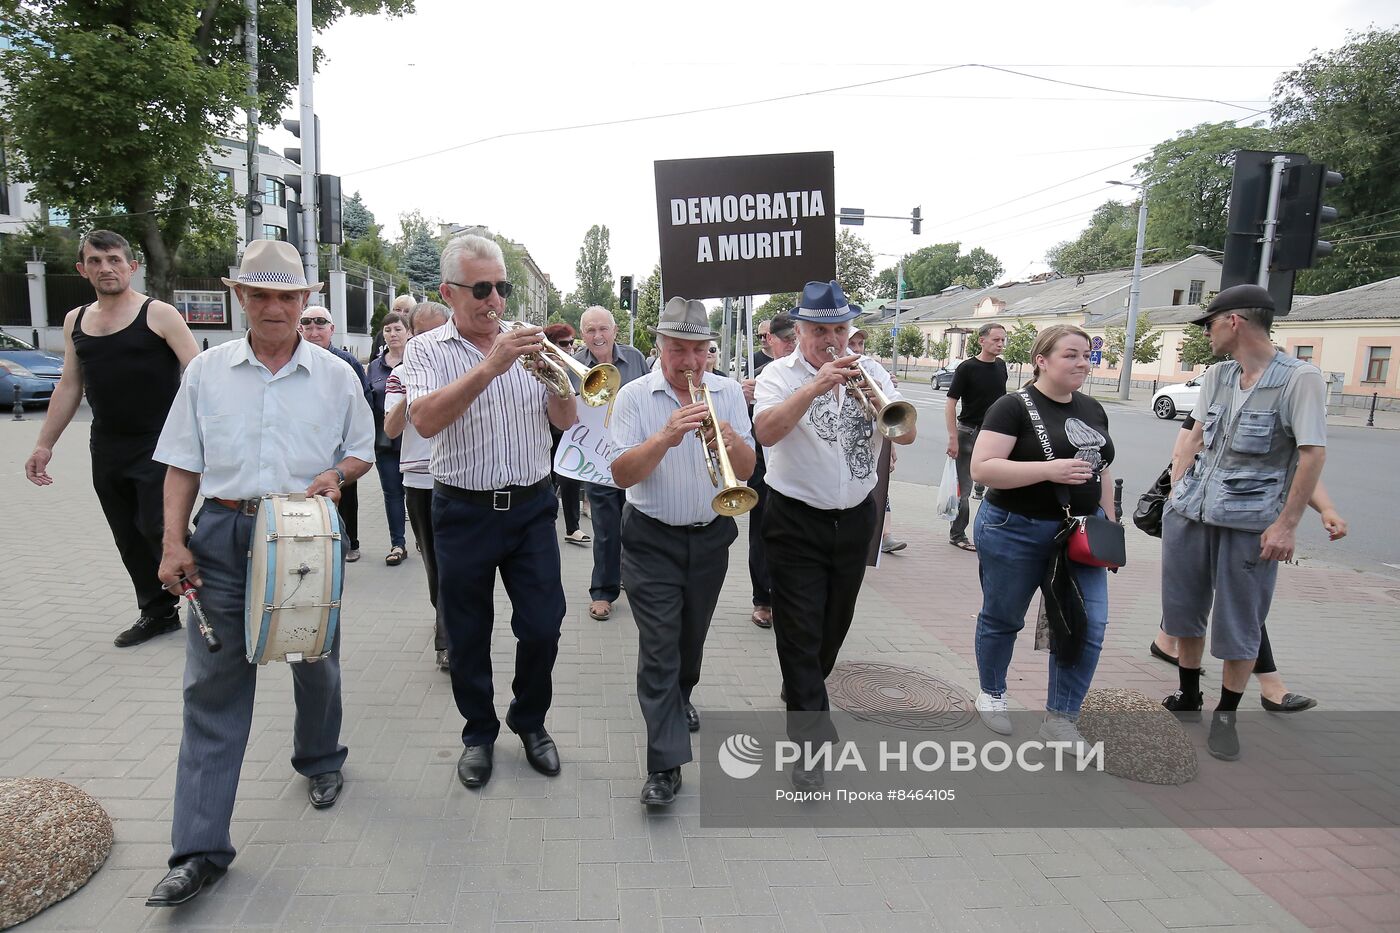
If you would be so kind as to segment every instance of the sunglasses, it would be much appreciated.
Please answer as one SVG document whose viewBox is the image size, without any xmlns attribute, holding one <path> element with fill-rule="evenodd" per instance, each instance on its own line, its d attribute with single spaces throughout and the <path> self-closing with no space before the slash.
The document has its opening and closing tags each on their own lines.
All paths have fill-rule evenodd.
<svg viewBox="0 0 1400 933">
<path fill-rule="evenodd" d="M 1223 320 L 1228 317 L 1233 317 L 1234 315 L 1230 313 L 1224 313 L 1209 319 L 1201 326 L 1204 333 L 1209 334 L 1214 324 Z"/>
<path fill-rule="evenodd" d="M 485 300 L 490 294 L 493 288 L 502 299 L 506 299 L 513 293 L 513 286 L 510 282 L 504 281 L 494 282 L 483 281 L 468 285 L 448 280 L 447 284 L 462 288 L 470 289 L 472 296 L 478 300 Z"/>
<path fill-rule="evenodd" d="M 299 320 L 300 325 L 305 327 L 310 326 L 330 326 L 332 322 L 329 319 L 320 317 L 301 317 Z"/>
<path fill-rule="evenodd" d="M 708 353 L 716 353 L 718 352 L 718 348 L 712 346 L 708 348 Z"/>
</svg>

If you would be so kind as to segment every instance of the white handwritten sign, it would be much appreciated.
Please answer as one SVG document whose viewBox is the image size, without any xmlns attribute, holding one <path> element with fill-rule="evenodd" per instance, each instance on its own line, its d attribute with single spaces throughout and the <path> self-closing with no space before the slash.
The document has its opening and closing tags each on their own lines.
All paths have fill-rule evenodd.
<svg viewBox="0 0 1400 933">
<path fill-rule="evenodd" d="M 554 473 L 585 482 L 616 487 L 611 475 L 611 463 L 617 455 L 605 423 L 610 406 L 593 407 L 579 404 L 577 408 L 579 421 L 563 434 L 555 455 Z"/>
</svg>

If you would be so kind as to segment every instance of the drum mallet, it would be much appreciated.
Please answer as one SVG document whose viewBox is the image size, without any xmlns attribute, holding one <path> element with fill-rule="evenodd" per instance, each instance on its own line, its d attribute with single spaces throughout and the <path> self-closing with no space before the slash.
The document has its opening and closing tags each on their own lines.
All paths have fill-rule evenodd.
<svg viewBox="0 0 1400 933">
<path fill-rule="evenodd" d="M 197 591 L 187 578 L 182 576 L 179 582 L 182 596 L 188 601 L 198 628 L 206 643 L 210 652 L 214 653 L 220 651 L 222 644 L 214 630 L 206 614 L 198 597 Z"/>
</svg>

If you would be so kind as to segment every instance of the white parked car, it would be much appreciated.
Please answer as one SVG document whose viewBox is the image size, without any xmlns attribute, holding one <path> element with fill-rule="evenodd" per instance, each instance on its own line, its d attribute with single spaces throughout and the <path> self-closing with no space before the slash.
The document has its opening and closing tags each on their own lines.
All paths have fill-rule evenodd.
<svg viewBox="0 0 1400 933">
<path fill-rule="evenodd" d="M 1184 383 L 1163 386 L 1153 395 L 1151 403 L 1152 410 L 1160 419 L 1173 419 L 1180 414 L 1189 414 L 1195 406 L 1200 392 L 1199 376 Z"/>
</svg>

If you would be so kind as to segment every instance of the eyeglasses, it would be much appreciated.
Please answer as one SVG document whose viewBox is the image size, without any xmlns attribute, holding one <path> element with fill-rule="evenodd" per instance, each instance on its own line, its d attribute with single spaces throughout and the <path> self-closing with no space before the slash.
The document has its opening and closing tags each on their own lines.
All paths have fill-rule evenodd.
<svg viewBox="0 0 1400 933">
<path fill-rule="evenodd" d="M 1201 326 L 1204 333 L 1209 334 L 1213 325 L 1227 317 L 1233 317 L 1233 313 L 1226 313 L 1210 318 Z"/>
<path fill-rule="evenodd" d="M 329 319 L 320 317 L 301 317 L 299 320 L 300 325 L 304 327 L 315 326 L 330 326 L 332 322 Z"/>
<path fill-rule="evenodd" d="M 567 339 L 562 339 L 556 342 L 559 347 L 564 348 L 568 348 L 573 346 L 575 342 L 572 338 Z"/>
<path fill-rule="evenodd" d="M 708 353 L 714 354 L 718 352 L 718 348 L 711 345 L 708 349 Z"/>
<path fill-rule="evenodd" d="M 462 288 L 470 289 L 472 296 L 478 300 L 485 300 L 490 294 L 493 287 L 502 299 L 506 299 L 513 293 L 513 285 L 506 281 L 499 281 L 494 283 L 486 281 L 477 282 L 470 285 L 447 280 L 446 284 Z"/>
</svg>

